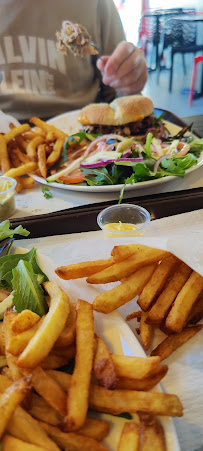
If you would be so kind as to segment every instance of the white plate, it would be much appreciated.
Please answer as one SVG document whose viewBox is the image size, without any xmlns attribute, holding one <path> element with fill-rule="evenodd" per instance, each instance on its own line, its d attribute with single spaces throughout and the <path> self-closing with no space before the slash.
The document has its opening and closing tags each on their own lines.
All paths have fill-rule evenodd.
<svg viewBox="0 0 203 451">
<path fill-rule="evenodd" d="M 100 313 L 94 311 L 95 329 L 96 333 L 104 340 L 111 352 L 133 356 L 145 357 L 146 355 L 141 346 L 126 322 L 117 311 L 107 315 Z M 57 261 L 58 250 L 55 247 L 56 255 L 56 259 L 52 260 L 46 256 L 38 253 L 38 261 L 42 270 L 45 272 L 50 280 L 57 283 L 68 293 L 71 302 L 76 302 L 78 298 L 87 299 L 92 303 L 98 292 L 98 288 L 93 286 L 89 286 L 84 279 L 66 281 L 59 278 L 55 273 L 56 263 L 54 266 L 53 261 Z M 121 431 L 124 424 L 127 420 L 126 419 L 105 414 L 95 414 L 95 417 L 104 419 L 110 423 L 110 432 L 107 438 L 102 443 L 110 451 L 116 451 Z M 167 451 L 180 451 L 180 448 L 172 419 L 167 417 L 161 417 L 160 419 L 165 431 L 167 447 Z M 17 248 L 13 250 L 16 253 L 24 253 L 27 251 L 22 248 Z M 158 385 L 155 391 L 162 391 Z M 71 254 L 69 254 L 70 261 L 77 260 L 71 258 Z M 66 262 L 69 263 L 68 260 L 66 253 Z M 73 244 L 71 243 L 71 249 Z"/>
<path fill-rule="evenodd" d="M 47 183 L 46 179 L 39 176 L 33 175 L 33 177 L 37 182 L 48 185 L 54 187 L 66 190 L 85 192 L 116 192 L 120 191 L 123 185 L 121 184 L 114 185 L 94 186 L 68 185 L 57 183 L 55 182 Z M 69 135 L 75 133 L 79 130 L 80 125 L 77 120 L 79 110 L 75 110 L 77 111 L 68 112 L 52 118 L 47 122 L 50 124 L 55 126 L 63 131 Z M 141 182 L 136 183 L 132 185 L 130 184 L 126 185 L 125 191 L 129 191 L 134 190 L 139 188 L 143 188 L 151 186 L 155 186 L 158 184 L 162 184 L 176 179 L 176 176 L 167 176 L 160 179 L 152 180 Z M 172 134 L 177 133 L 181 128 L 175 124 L 165 121 L 167 127 Z M 199 167 L 203 164 L 203 152 L 198 161 L 198 164 L 187 170 L 187 174 L 193 171 Z"/>
</svg>

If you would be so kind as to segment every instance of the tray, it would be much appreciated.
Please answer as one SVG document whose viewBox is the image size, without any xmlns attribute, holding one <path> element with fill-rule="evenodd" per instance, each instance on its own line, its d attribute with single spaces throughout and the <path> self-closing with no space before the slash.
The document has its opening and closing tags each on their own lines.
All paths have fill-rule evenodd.
<svg viewBox="0 0 203 451">
<path fill-rule="evenodd" d="M 99 230 L 97 223 L 97 216 L 100 211 L 110 205 L 115 204 L 115 201 L 110 201 L 106 202 L 98 203 L 82 206 L 47 214 L 22 218 L 11 219 L 11 225 L 13 228 L 21 224 L 30 231 L 29 238 L 35 238 L 54 235 L 58 235 L 94 231 Z M 124 200 L 123 203 L 137 204 L 147 209 L 150 213 L 152 220 L 196 210 L 203 208 L 203 188 L 194 188 L 196 189 L 180 191 L 173 193 L 165 193 L 147 196 L 129 198 Z"/>
</svg>

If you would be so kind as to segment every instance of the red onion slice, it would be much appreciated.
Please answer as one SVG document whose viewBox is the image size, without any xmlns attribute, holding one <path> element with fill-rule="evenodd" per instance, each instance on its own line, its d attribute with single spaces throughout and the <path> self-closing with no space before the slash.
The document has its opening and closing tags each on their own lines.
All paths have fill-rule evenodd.
<svg viewBox="0 0 203 451">
<path fill-rule="evenodd" d="M 141 158 L 121 158 L 117 159 L 101 160 L 94 163 L 88 163 L 82 162 L 80 166 L 82 168 L 88 168 L 88 169 L 100 167 L 104 167 L 108 165 L 109 164 L 120 162 L 126 162 L 126 161 L 130 163 L 131 162 L 141 162 L 144 160 L 143 157 L 139 157 Z"/>
<path fill-rule="evenodd" d="M 66 25 L 69 24 L 73 27 L 75 34 L 75 38 L 77 38 L 78 34 L 78 29 L 76 25 L 76 24 L 71 21 L 68 20 L 64 20 L 62 23 L 62 27 L 65 32 L 66 30 Z"/>
<path fill-rule="evenodd" d="M 123 136 L 114 134 L 108 134 L 100 136 L 92 141 L 88 147 L 85 152 L 85 159 L 88 156 L 92 149 L 94 149 L 95 144 L 96 144 L 101 141 L 108 139 L 117 139 L 119 141 L 123 141 L 125 138 Z"/>
</svg>

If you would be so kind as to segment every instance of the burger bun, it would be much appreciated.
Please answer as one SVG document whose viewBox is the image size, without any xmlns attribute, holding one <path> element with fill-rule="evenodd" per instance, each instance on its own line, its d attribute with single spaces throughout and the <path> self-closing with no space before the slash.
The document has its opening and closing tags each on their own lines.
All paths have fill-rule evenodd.
<svg viewBox="0 0 203 451">
<path fill-rule="evenodd" d="M 131 95 L 117 98 L 109 104 L 108 103 L 90 104 L 81 109 L 79 114 L 78 121 L 84 125 L 98 125 L 119 126 L 134 122 L 140 121 L 151 114 L 153 113 L 154 107 L 152 100 L 147 97 L 140 95 Z"/>
</svg>

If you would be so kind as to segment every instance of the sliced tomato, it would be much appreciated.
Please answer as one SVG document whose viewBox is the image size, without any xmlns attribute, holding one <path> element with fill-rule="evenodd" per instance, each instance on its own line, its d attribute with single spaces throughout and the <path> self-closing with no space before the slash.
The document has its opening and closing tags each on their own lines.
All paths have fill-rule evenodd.
<svg viewBox="0 0 203 451">
<path fill-rule="evenodd" d="M 75 184 L 83 182 L 85 178 L 85 175 L 81 174 L 82 175 L 69 175 L 65 176 L 67 175 L 62 176 L 57 180 L 62 181 L 67 184 Z"/>
</svg>

